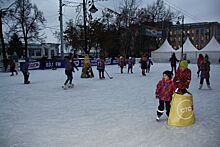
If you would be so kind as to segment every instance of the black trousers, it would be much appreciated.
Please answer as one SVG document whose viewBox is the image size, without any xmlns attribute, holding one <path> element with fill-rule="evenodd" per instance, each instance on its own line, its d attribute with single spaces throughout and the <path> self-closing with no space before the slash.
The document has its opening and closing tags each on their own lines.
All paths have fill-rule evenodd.
<svg viewBox="0 0 220 147">
<path fill-rule="evenodd" d="M 24 84 L 29 84 L 29 79 L 28 81 L 29 77 L 29 73 L 27 72 L 22 72 L 24 77 Z"/>
<path fill-rule="evenodd" d="M 204 80 L 205 79 L 206 79 L 206 81 L 207 85 L 211 85 L 210 84 L 209 78 L 203 78 L 201 76 L 200 80 L 200 84 L 203 84 Z"/>
<path fill-rule="evenodd" d="M 173 70 L 176 74 L 176 66 L 171 66 L 171 71 L 173 74 Z"/>
<path fill-rule="evenodd" d="M 170 109 L 170 105 L 171 101 L 167 101 L 159 100 L 159 106 L 158 107 L 157 114 L 159 117 L 163 114 L 164 110 L 164 104 L 166 108 L 166 113 L 168 117 L 169 115 Z"/>
<path fill-rule="evenodd" d="M 69 71 L 65 70 L 65 73 L 67 77 L 67 79 L 64 84 L 65 85 L 67 85 L 68 81 L 70 85 L 71 83 L 72 85 L 73 76 L 72 71 Z"/>
</svg>

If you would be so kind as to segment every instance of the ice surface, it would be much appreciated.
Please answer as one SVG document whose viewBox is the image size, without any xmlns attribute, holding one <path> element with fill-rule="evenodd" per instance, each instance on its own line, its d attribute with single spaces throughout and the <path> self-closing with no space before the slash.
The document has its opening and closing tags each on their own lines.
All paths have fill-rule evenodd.
<svg viewBox="0 0 220 147">
<path fill-rule="evenodd" d="M 24 85 L 22 73 L 17 76 L 10 77 L 10 73 L 0 73 L 0 147 L 178 147 L 220 147 L 220 67 L 217 65 L 211 65 L 211 82 L 212 90 L 208 90 L 205 82 L 202 90 L 198 90 L 199 80 L 196 73 L 198 67 L 194 64 L 188 65 L 192 72 L 192 79 L 190 89 L 194 97 L 194 107 L 196 119 L 196 123 L 192 125 L 184 127 L 167 126 L 167 118 L 164 114 L 160 123 L 155 121 L 158 102 L 155 98 L 155 90 L 157 82 L 162 78 L 162 72 L 170 68 L 169 64 L 159 64 L 155 63 L 146 77 L 141 76 L 139 64 L 134 67 L 134 74 L 126 74 L 127 69 L 124 74 L 120 74 L 120 70 L 117 66 L 107 66 L 106 69 L 113 79 L 109 79 L 106 74 L 106 80 L 99 80 L 97 72 L 95 67 L 92 67 L 96 77 L 92 79 L 81 79 L 79 71 L 75 73 L 74 78 L 75 87 L 71 89 L 65 90 L 61 88 L 66 78 L 64 74 L 64 69 L 52 70 L 39 70 L 31 71 L 30 81 L 30 85 Z"/>
</svg>

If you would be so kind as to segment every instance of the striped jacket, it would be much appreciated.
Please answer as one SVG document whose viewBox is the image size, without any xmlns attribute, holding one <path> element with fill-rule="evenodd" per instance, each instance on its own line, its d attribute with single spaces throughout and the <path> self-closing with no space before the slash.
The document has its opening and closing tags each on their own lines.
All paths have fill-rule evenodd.
<svg viewBox="0 0 220 147">
<path fill-rule="evenodd" d="M 179 67 L 178 69 L 173 80 L 175 84 L 176 88 L 181 89 L 188 89 L 189 87 L 189 86 L 191 79 L 191 70 L 187 68 L 183 71 L 180 71 Z"/>
<path fill-rule="evenodd" d="M 155 94 L 156 94 L 156 97 L 159 97 L 160 100 L 166 101 L 170 101 L 172 100 L 172 96 L 175 90 L 175 86 L 173 80 L 165 80 L 163 79 L 158 82 Z"/>
</svg>

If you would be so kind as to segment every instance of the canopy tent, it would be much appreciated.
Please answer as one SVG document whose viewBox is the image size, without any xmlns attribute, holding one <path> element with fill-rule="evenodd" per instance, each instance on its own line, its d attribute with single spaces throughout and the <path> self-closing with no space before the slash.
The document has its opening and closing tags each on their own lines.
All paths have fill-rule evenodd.
<svg viewBox="0 0 220 147">
<path fill-rule="evenodd" d="M 175 52 L 175 51 L 169 43 L 167 39 L 166 39 L 159 49 L 155 50 L 154 53 L 159 53 L 163 52 L 163 53 L 167 52 L 171 53 L 169 52 Z"/>
<path fill-rule="evenodd" d="M 152 58 L 154 61 L 155 62 L 169 62 L 169 58 L 171 57 L 172 53 L 176 52 L 175 51 L 169 43 L 167 39 L 166 39 L 159 49 L 156 50 L 152 52 Z"/>
<path fill-rule="evenodd" d="M 219 52 L 220 52 L 220 45 L 217 41 L 214 36 L 213 36 L 211 40 L 209 42 L 201 51 L 204 52 L 216 52 L 214 51 Z"/>
<path fill-rule="evenodd" d="M 186 54 L 186 58 L 188 61 L 189 59 L 191 63 L 196 63 L 197 59 L 197 55 L 199 50 L 195 48 L 193 44 L 191 42 L 189 38 L 188 36 L 184 44 L 183 45 L 183 53 Z M 177 57 L 181 57 L 182 48 L 180 48 L 176 51 Z"/>
<path fill-rule="evenodd" d="M 210 62 L 213 63 L 218 63 L 218 61 L 220 57 L 220 45 L 217 40 L 216 40 L 214 36 L 212 38 L 206 46 L 201 50 L 200 49 L 200 53 L 204 55 L 207 54 L 209 57 Z"/>
</svg>

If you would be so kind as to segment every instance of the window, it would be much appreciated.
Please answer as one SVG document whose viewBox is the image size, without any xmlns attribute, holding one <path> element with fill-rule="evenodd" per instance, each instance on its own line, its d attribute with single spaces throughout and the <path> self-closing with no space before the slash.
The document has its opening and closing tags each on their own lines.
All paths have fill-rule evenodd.
<svg viewBox="0 0 220 147">
<path fill-rule="evenodd" d="M 170 35 L 172 36 L 172 31 L 170 31 Z"/>
<path fill-rule="evenodd" d="M 30 57 L 35 56 L 34 54 L 34 50 L 30 49 L 29 50 L 29 55 Z"/>
<path fill-rule="evenodd" d="M 35 49 L 36 56 L 41 56 L 41 49 L 37 49 L 36 51 Z"/>
</svg>

